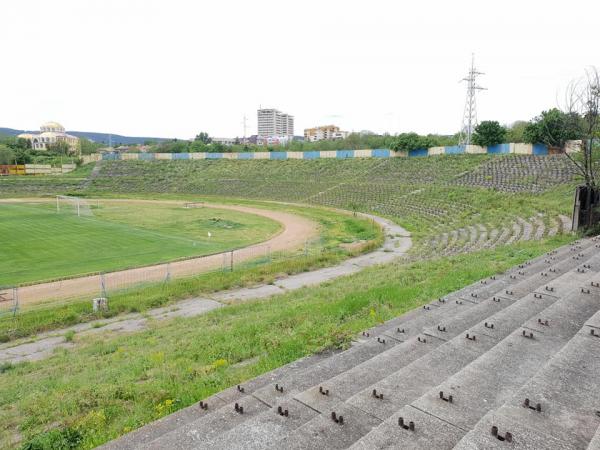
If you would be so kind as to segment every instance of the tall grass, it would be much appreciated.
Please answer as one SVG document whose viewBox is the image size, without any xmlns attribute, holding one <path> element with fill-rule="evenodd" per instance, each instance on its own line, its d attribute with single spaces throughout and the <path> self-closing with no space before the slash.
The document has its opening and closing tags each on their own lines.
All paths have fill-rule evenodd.
<svg viewBox="0 0 600 450">
<path fill-rule="evenodd" d="M 126 335 L 78 335 L 74 349 L 57 351 L 49 360 L 15 365 L 0 375 L 0 446 L 10 448 L 25 442 L 53 442 L 57 435 L 77 436 L 79 448 L 91 448 L 214 393 L 309 354 L 346 347 L 356 333 L 478 280 L 536 256 L 571 239 L 564 236 L 541 242 L 532 242 L 465 255 L 406 264 L 399 263 L 367 269 L 357 274 L 333 281 L 317 288 L 306 288 L 266 300 L 257 300 L 222 308 L 201 316 L 152 323 L 148 331 Z M 14 436 L 22 436 L 22 442 L 13 442 Z"/>
</svg>

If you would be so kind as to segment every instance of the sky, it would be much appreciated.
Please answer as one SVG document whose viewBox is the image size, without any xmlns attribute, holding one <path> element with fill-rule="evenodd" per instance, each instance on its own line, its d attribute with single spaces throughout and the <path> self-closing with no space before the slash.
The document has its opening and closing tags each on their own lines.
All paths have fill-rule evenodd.
<svg viewBox="0 0 600 450">
<path fill-rule="evenodd" d="M 479 84 L 487 89 L 477 96 L 478 120 L 497 120 L 505 125 L 521 119 L 527 120 L 559 104 L 560 92 L 589 66 L 600 66 L 599 2 L 595 0 L 546 1 L 390 0 L 301 0 L 215 0 L 1 0 L 0 48 L 4 63 L 0 80 L 0 127 L 32 129 L 49 120 L 59 121 L 69 130 L 107 132 L 124 135 L 190 138 L 203 130 L 216 137 L 243 136 L 243 116 L 247 116 L 247 135 L 256 134 L 256 111 L 259 106 L 276 108 L 295 116 L 295 135 L 301 135 L 305 127 L 334 123 L 347 131 L 407 132 L 452 134 L 460 129 L 467 87 L 459 82 L 467 74 L 472 54 L 481 73 Z"/>
</svg>

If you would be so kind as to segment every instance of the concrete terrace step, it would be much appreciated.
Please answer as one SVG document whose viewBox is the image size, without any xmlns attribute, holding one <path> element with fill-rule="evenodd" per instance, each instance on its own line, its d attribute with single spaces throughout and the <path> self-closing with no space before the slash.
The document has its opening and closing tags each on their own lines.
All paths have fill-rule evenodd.
<svg viewBox="0 0 600 450">
<path fill-rule="evenodd" d="M 549 360 L 562 349 L 584 324 L 600 307 L 600 288 L 593 288 L 588 291 L 587 287 L 575 285 L 569 294 L 556 300 L 539 315 L 545 319 L 532 318 L 480 357 L 416 400 L 393 415 L 380 426 L 363 438 L 356 448 L 385 448 L 392 440 L 401 448 L 453 448 L 464 435 L 475 427 L 487 413 L 505 402 Z M 415 432 L 409 432 L 398 426 L 398 417 L 415 422 Z M 423 414 L 427 415 L 424 427 L 412 417 L 423 418 Z M 492 448 L 494 445 L 468 446 L 462 448 Z M 446 399 L 452 394 L 453 402 L 440 400 L 440 391 Z M 594 283 L 600 279 L 599 275 L 592 272 Z M 554 444 L 549 448 L 564 448 Z M 540 448 L 533 445 L 522 448 Z M 505 430 L 500 427 L 501 438 Z"/>
<path fill-rule="evenodd" d="M 202 412 L 196 407 L 201 416 L 191 414 L 187 420 L 173 422 L 174 427 L 170 430 L 163 429 L 161 433 L 146 433 L 145 436 L 151 436 L 155 439 L 144 438 L 143 447 L 156 448 L 164 448 L 177 444 L 178 448 L 196 448 L 216 435 L 212 432 L 218 422 L 220 432 L 231 429 L 261 412 L 277 406 L 288 398 L 290 393 L 297 393 L 309 387 L 316 381 L 334 376 L 402 342 L 381 333 L 377 334 L 365 333 L 369 336 L 360 336 L 358 342 L 347 350 L 299 367 L 285 367 L 272 373 L 264 375 L 241 386 L 228 389 L 216 395 L 220 409 Z M 445 303 L 437 302 L 408 314 L 408 323 L 433 323 L 438 320 L 442 309 L 450 311 L 461 306 L 455 303 Z M 234 409 L 235 402 L 244 407 L 244 412 L 236 421 L 226 420 Z M 140 448 L 142 443 L 139 438 L 130 439 L 134 447 L 124 447 L 118 441 L 108 444 L 116 448 Z M 384 330 L 394 327 L 396 323 L 388 323 L 380 327 Z M 276 384 L 284 388 L 282 393 L 274 388 Z M 214 402 L 213 398 L 206 400 L 209 405 Z M 153 428 L 151 424 L 143 428 Z M 220 401 L 226 402 L 222 407 Z M 140 429 L 137 434 L 142 435 Z"/>
<path fill-rule="evenodd" d="M 220 407 L 227 411 L 232 410 L 234 402 L 240 402 L 251 394 L 267 385 L 271 386 L 281 383 L 287 377 L 286 384 L 289 384 L 292 377 L 307 378 L 306 373 L 302 370 L 309 368 L 314 372 L 316 368 L 322 367 L 323 373 L 329 373 L 328 365 L 321 366 L 328 358 L 324 357 L 318 359 L 311 357 L 281 368 L 250 381 L 242 387 L 245 392 L 240 392 L 236 387 L 230 388 L 204 401 L 209 405 L 209 410 L 202 410 L 196 405 L 187 408 L 131 433 L 119 440 L 107 444 L 107 448 L 139 448 L 152 441 L 164 435 L 185 425 L 199 420 L 206 421 L 206 417 L 211 414 L 220 414 Z M 426 308 L 414 310 L 402 316 L 400 321 L 394 320 L 390 321 L 364 333 L 372 337 L 359 336 L 358 343 L 349 350 L 341 353 L 341 359 L 349 361 L 348 363 L 340 362 L 337 365 L 343 368 L 345 364 L 351 364 L 355 361 L 366 359 L 379 350 L 383 351 L 386 347 L 382 346 L 377 340 L 376 335 L 395 327 L 400 322 L 405 323 L 413 319 L 421 320 L 431 311 L 430 317 L 435 317 L 434 313 L 440 307 L 434 303 Z M 384 336 L 380 337 L 387 340 L 387 347 L 400 341 Z M 472 290 L 478 288 L 478 284 L 474 284 L 463 290 Z M 361 347 L 361 343 L 369 343 L 366 347 Z M 264 389 L 263 394 L 268 391 L 270 389 Z M 451 308 L 457 306 L 448 304 Z"/>
<path fill-rule="evenodd" d="M 351 371 L 341 384 L 339 378 L 323 385 L 322 389 L 330 389 L 330 396 L 322 396 L 317 388 L 301 395 L 297 399 L 322 413 L 294 433 L 281 444 L 285 446 L 292 442 L 300 442 L 305 446 L 309 446 L 315 436 L 319 436 L 319 444 L 326 448 L 343 448 L 351 443 L 356 434 L 344 436 L 342 440 L 336 433 L 337 428 L 328 424 L 330 411 L 345 411 L 345 421 L 357 420 L 364 412 L 383 421 L 399 407 L 406 403 L 406 397 L 416 398 L 415 393 L 426 391 L 435 376 L 446 371 L 442 366 L 454 365 L 455 371 L 489 350 L 506 335 L 517 327 L 528 314 L 532 315 L 556 301 L 557 297 L 544 294 L 540 297 L 529 293 L 529 303 L 527 307 L 513 308 L 512 314 L 504 314 L 512 320 L 512 325 L 508 325 L 508 320 L 502 321 L 502 317 L 496 317 L 496 323 L 501 326 L 495 328 L 496 335 L 479 334 L 476 341 L 460 336 L 441 346 L 443 332 L 436 327 L 433 332 L 441 337 L 429 335 L 425 338 L 434 340 L 435 350 L 418 361 L 426 361 L 419 368 L 417 364 L 407 366 L 405 370 L 400 370 L 401 380 L 396 379 L 400 385 L 394 389 L 376 384 L 369 387 L 345 403 L 340 402 L 354 386 L 361 384 L 359 380 L 363 377 L 368 379 L 372 373 L 379 374 L 385 371 L 381 362 L 373 368 L 368 361 Z M 411 355 L 391 355 L 386 359 L 393 372 L 394 358 L 411 361 Z M 584 279 L 584 273 L 575 271 L 564 275 L 565 280 L 577 274 Z M 332 393 L 339 391 L 341 399 L 328 400 Z M 408 379 L 415 382 L 407 388 L 401 383 Z M 432 361 L 438 360 L 437 366 L 431 367 L 432 359 L 427 357 L 435 354 Z M 384 358 L 385 354 L 380 354 L 375 360 Z M 393 402 L 398 400 L 398 394 L 405 401 Z M 595 272 L 587 272 L 585 276 L 589 277 Z M 482 322 L 479 327 L 487 329 Z M 480 333 L 477 326 L 474 333 Z M 375 397 L 383 394 L 383 398 Z"/>
<path fill-rule="evenodd" d="M 600 450 L 600 426 L 594 437 L 589 444 L 587 448 L 587 450 Z"/>
<path fill-rule="evenodd" d="M 600 268 L 597 241 L 587 239 L 551 252 L 494 277 L 475 283 L 445 297 L 364 332 L 348 350 L 308 357 L 246 382 L 239 388 L 233 387 L 206 399 L 207 409 L 194 405 L 157 421 L 106 445 L 110 449 L 157 448 L 266 448 L 273 446 L 300 448 L 342 448 L 350 446 L 374 428 L 379 429 L 383 420 L 423 394 L 423 387 L 415 384 L 412 397 L 394 396 L 392 377 L 403 373 L 411 375 L 410 380 L 421 380 L 428 390 L 475 360 L 502 338 L 501 331 L 504 327 L 516 327 L 529 318 L 537 320 L 538 313 L 564 296 L 569 291 L 569 282 L 584 282 Z M 390 390 L 382 401 L 376 402 L 369 388 L 389 382 Z M 495 334 L 477 324 L 487 318 L 494 319 L 498 325 Z M 392 409 L 370 410 L 366 404 L 388 404 Z M 330 416 L 332 411 L 344 417 L 344 424 L 335 423 Z M 476 342 L 464 338 L 465 329 L 478 334 Z M 454 438 L 456 443 L 469 429 L 464 429 Z M 319 385 L 325 391 L 329 388 L 329 395 L 319 394 Z M 441 375 L 432 378 L 431 372 Z M 427 363 L 432 367 L 428 374 Z"/>
<path fill-rule="evenodd" d="M 101 447 L 107 449 L 130 449 L 145 448 L 148 444 L 161 436 L 196 420 L 212 414 L 217 414 L 221 407 L 228 404 L 233 400 L 245 396 L 234 387 L 223 391 L 203 400 L 203 404 L 208 405 L 206 409 L 201 408 L 197 403 L 158 420 L 136 430 L 116 440 L 110 442 Z M 248 381 L 244 386 L 249 392 L 271 383 L 285 372 L 304 369 L 330 357 L 332 352 L 314 355 L 298 360 Z"/>
<path fill-rule="evenodd" d="M 491 427 L 496 426 L 501 431 L 500 438 L 507 431 L 512 434 L 513 447 L 520 448 L 553 449 L 558 448 L 580 449 L 600 448 L 600 338 L 589 332 L 594 328 L 588 323 L 541 370 L 501 407 L 487 414 L 479 422 L 455 447 L 459 449 L 488 448 L 499 442 L 491 432 Z M 600 323 L 600 313 L 596 313 L 592 320 Z M 562 317 L 567 320 L 566 327 L 570 326 L 568 317 Z M 529 399 L 529 405 L 525 405 L 525 399 Z M 536 410 L 539 403 L 540 411 Z"/>
<path fill-rule="evenodd" d="M 348 400 L 348 402 L 383 420 L 390 416 L 395 410 L 409 403 L 483 354 L 489 347 L 523 323 L 523 319 L 533 316 L 556 300 L 554 296 L 547 295 L 537 296 L 530 294 L 522 299 L 515 300 L 504 297 L 493 297 L 441 324 L 442 331 L 436 328 L 424 331 L 428 335 L 432 335 L 442 339 L 447 335 L 447 342 L 417 361 L 369 386 Z M 382 401 L 372 402 L 372 390 L 385 394 Z M 471 334 L 477 336 L 475 341 L 466 338 L 465 329 Z M 565 279 L 569 279 L 575 273 L 571 272 L 564 275 Z"/>
<path fill-rule="evenodd" d="M 272 395 L 276 395 L 277 391 L 273 389 L 268 390 L 269 398 L 263 400 L 272 405 L 273 410 L 263 412 L 206 444 L 207 448 L 265 448 L 280 442 L 283 447 L 310 448 L 310 446 L 328 448 L 342 448 L 361 435 L 356 428 L 350 435 L 331 423 L 331 412 L 341 415 L 347 423 L 360 423 L 364 425 L 362 418 L 367 411 L 371 416 L 382 419 L 363 406 L 370 404 L 379 404 L 383 401 L 375 398 L 371 389 L 366 390 L 364 403 L 358 406 L 340 403 L 364 386 L 368 386 L 373 379 L 379 379 L 418 358 L 445 342 L 446 335 L 437 337 L 426 331 L 424 335 L 409 339 L 327 381 L 321 383 L 299 394 L 295 394 L 296 390 L 281 396 L 279 402 L 273 400 Z M 480 297 L 465 294 L 476 294 L 505 287 L 507 282 L 517 282 L 509 277 L 503 280 L 488 280 L 465 289 L 458 298 L 465 297 L 477 301 Z M 276 405 L 303 419 L 287 422 L 285 426 L 280 426 L 281 418 L 272 417 Z M 499 309 L 511 303 L 507 298 L 499 302 L 491 298 L 486 302 L 494 309 Z M 484 302 L 461 311 L 457 315 L 465 314 L 476 309 L 482 310 L 483 318 L 487 316 Z M 463 343 L 467 345 L 473 341 L 463 339 L 459 340 L 459 347 L 451 351 L 460 354 L 469 352 L 469 348 L 460 348 Z M 584 279 L 592 274 L 575 271 L 561 276 L 573 280 L 574 275 Z M 532 296 L 542 309 L 550 303 Z M 522 272 L 529 269 L 532 273 L 537 267 L 532 264 L 518 270 Z M 515 323 L 513 329 L 523 322 L 523 312 L 515 315 L 520 318 L 519 323 Z M 282 441 L 300 423 L 301 428 Z M 555 302 L 556 297 L 544 294 L 545 298 Z M 268 435 L 265 435 L 265 423 L 269 424 Z M 531 315 L 537 311 L 530 304 Z M 449 333 L 453 335 L 457 333 L 455 328 Z M 435 326 L 434 331 L 441 332 Z M 277 426 L 273 426 L 273 421 L 277 422 Z M 306 425 L 301 422 L 306 419 Z M 568 258 L 569 265 L 572 258 Z M 443 309 L 436 309 L 437 313 Z"/>
<path fill-rule="evenodd" d="M 344 401 L 356 393 L 416 360 L 460 334 L 492 314 L 512 304 L 516 300 L 492 296 L 471 307 L 465 308 L 457 313 L 441 319 L 439 323 L 431 327 L 422 329 L 421 334 L 406 341 L 325 382 L 314 386 L 295 398 L 324 414 L 334 401 Z M 578 279 L 585 280 L 590 276 L 589 270 L 583 272 L 577 272 L 568 273 L 554 280 L 556 292 L 570 282 L 574 282 Z M 513 325 L 517 327 L 530 311 L 535 312 L 529 303 L 516 314 L 520 322 Z M 502 280 L 480 290 L 490 292 L 504 284 Z M 368 400 L 373 398 L 373 389 L 381 393 L 387 392 L 383 389 L 377 390 L 377 386 L 373 386 L 365 394 Z M 319 389 L 329 390 L 330 394 L 326 396 L 320 394 Z M 462 350 L 465 341 L 461 339 L 459 347 L 453 350 Z M 543 301 L 534 297 L 534 301 L 544 305 Z M 600 268 L 600 258 L 596 258 L 596 263 Z M 546 294 L 540 294 L 547 298 L 553 298 Z M 402 334 L 406 332 L 406 328 L 401 328 Z M 399 334 L 396 329 L 394 333 L 397 337 Z M 470 294 L 480 294 L 475 291 Z M 470 295 L 468 300 L 474 300 Z M 501 317 L 497 322 L 502 322 Z M 463 349 L 468 352 L 468 348 Z"/>
<path fill-rule="evenodd" d="M 322 375 L 314 370 L 309 373 L 299 373 L 295 380 L 277 383 L 283 392 L 278 391 L 273 384 L 253 392 L 253 396 L 261 400 L 272 408 L 261 413 L 248 415 L 248 419 L 242 423 L 236 422 L 235 427 L 211 441 L 207 440 L 211 434 L 200 432 L 205 427 L 213 425 L 209 422 L 190 424 L 188 434 L 195 436 L 202 435 L 208 437 L 201 443 L 196 439 L 185 444 L 178 442 L 181 449 L 199 445 L 208 448 L 234 448 L 242 441 L 244 448 L 260 448 L 270 442 L 275 442 L 300 425 L 316 416 L 317 410 L 323 414 L 324 408 L 318 408 L 299 395 L 293 398 L 299 392 L 297 388 L 288 389 L 289 384 L 303 386 L 303 380 L 312 384 Z M 379 362 L 380 369 L 390 371 L 389 361 L 394 360 L 395 353 L 401 356 L 403 364 L 409 362 L 407 348 L 413 350 L 408 352 L 417 357 L 423 352 L 429 351 L 435 338 L 429 337 L 429 343 L 422 343 L 415 338 L 399 343 L 394 342 L 398 339 L 417 335 L 427 323 L 439 318 L 440 313 L 452 314 L 455 308 L 465 309 L 471 306 L 475 307 L 477 301 L 484 295 L 522 279 L 523 275 L 514 279 L 507 276 L 502 279 L 486 280 L 474 284 L 464 289 L 456 298 L 468 298 L 460 303 L 455 302 L 446 304 L 449 300 L 435 302 L 425 308 L 416 310 L 411 314 L 403 316 L 404 320 L 403 333 L 397 334 L 398 321 L 391 321 L 366 333 L 370 336 L 382 333 L 377 341 L 380 345 L 388 345 L 383 340 L 388 339 L 386 333 L 394 333 L 391 348 L 340 374 L 344 378 L 346 374 L 353 374 L 364 365 Z M 331 389 L 329 397 L 320 394 L 316 386 L 311 390 L 317 392 L 316 398 L 335 399 L 339 393 L 338 389 Z M 536 269 L 547 267 L 547 263 L 541 260 L 524 269 L 532 272 Z M 166 445 L 176 436 L 166 436 L 157 442 L 158 446 Z M 283 411 L 288 410 L 288 417 L 274 413 L 280 406 Z M 349 377 L 346 386 L 351 386 L 358 381 Z M 324 373 L 330 376 L 336 372 L 326 367 Z M 230 404 L 222 409 L 228 411 L 233 410 Z M 283 420 L 282 418 L 294 417 L 296 420 Z M 499 302 L 489 301 L 491 305 L 499 305 Z M 327 382 L 322 389 L 329 389 Z M 264 431 L 268 427 L 269 431 L 267 436 Z M 502 305 L 509 304 L 505 300 Z M 252 412 L 256 412 L 256 404 L 254 408 Z M 178 436 L 182 434 L 179 429 Z M 366 370 L 361 375 L 365 376 Z"/>
</svg>

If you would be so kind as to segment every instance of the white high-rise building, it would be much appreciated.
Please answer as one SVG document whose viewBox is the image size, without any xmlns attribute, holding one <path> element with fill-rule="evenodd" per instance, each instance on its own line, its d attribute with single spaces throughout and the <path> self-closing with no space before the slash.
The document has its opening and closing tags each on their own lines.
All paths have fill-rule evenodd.
<svg viewBox="0 0 600 450">
<path fill-rule="evenodd" d="M 265 138 L 272 137 L 284 137 L 293 138 L 294 132 L 294 118 L 293 116 L 272 108 L 270 109 L 260 109 L 257 111 L 258 125 L 258 136 Z"/>
</svg>

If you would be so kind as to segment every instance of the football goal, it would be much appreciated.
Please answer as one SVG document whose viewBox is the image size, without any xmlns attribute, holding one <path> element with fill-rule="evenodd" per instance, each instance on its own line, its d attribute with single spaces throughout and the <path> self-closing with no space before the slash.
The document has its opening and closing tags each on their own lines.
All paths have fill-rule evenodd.
<svg viewBox="0 0 600 450">
<path fill-rule="evenodd" d="M 77 197 L 61 195 L 56 195 L 56 209 L 57 213 L 65 212 L 71 214 L 75 214 L 79 217 L 86 216 L 94 216 L 89 202 L 85 199 Z"/>
</svg>

